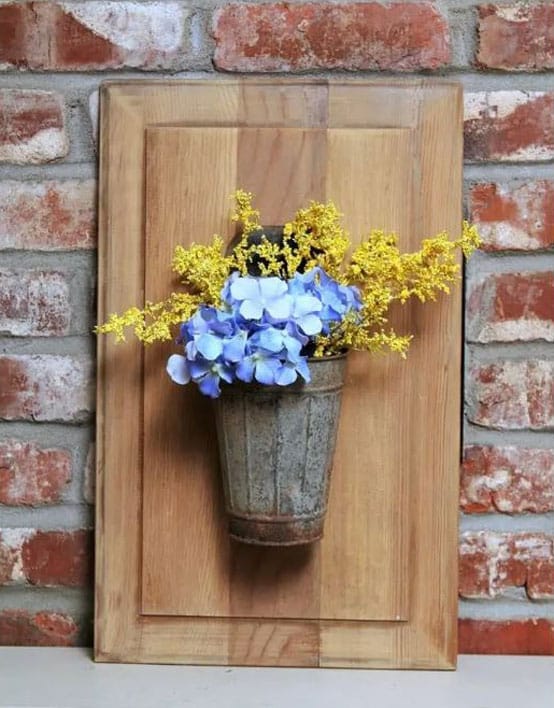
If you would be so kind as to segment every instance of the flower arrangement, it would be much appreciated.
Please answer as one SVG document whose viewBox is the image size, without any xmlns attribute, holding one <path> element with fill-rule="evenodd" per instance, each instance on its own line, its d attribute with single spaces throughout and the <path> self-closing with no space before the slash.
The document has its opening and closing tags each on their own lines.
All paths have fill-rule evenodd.
<svg viewBox="0 0 554 708">
<path fill-rule="evenodd" d="M 269 239 L 261 225 L 259 212 L 253 207 L 253 195 L 239 189 L 234 196 L 236 206 L 231 218 L 241 226 L 242 236 L 227 254 L 222 239 L 215 235 L 210 245 L 177 246 L 171 267 L 180 276 L 183 289 L 159 303 L 147 302 L 143 309 L 133 307 L 96 328 L 98 333 L 113 333 L 121 342 L 129 326 L 144 344 L 174 339 L 179 327 L 178 341 L 184 353 L 169 356 L 167 373 L 179 385 L 194 381 L 202 393 L 216 399 L 221 393 L 221 382 L 256 382 L 263 385 L 288 386 L 299 379 L 310 382 L 310 357 L 329 357 L 351 349 L 375 352 L 387 349 L 405 356 L 412 337 L 387 328 L 389 308 L 394 301 L 405 303 L 413 296 L 423 302 L 436 299 L 438 292 L 449 292 L 449 284 L 459 279 L 458 248 L 467 256 L 480 244 L 476 228 L 464 221 L 460 238 L 452 241 L 445 232 L 423 241 L 420 251 L 400 254 L 396 236 L 376 229 L 347 257 L 351 245 L 335 204 L 312 202 L 285 225 L 278 239 Z"/>
</svg>

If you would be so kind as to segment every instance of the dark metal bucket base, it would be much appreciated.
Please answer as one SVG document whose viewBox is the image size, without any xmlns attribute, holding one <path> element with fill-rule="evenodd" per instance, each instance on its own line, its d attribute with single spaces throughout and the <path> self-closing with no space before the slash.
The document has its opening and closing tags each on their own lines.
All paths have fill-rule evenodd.
<svg viewBox="0 0 554 708">
<path fill-rule="evenodd" d="M 230 516 L 229 521 L 229 533 L 233 539 L 242 543 L 265 546 L 291 546 L 308 544 L 323 538 L 324 515 L 311 519 L 289 520 L 248 519 L 240 517 Z"/>
</svg>

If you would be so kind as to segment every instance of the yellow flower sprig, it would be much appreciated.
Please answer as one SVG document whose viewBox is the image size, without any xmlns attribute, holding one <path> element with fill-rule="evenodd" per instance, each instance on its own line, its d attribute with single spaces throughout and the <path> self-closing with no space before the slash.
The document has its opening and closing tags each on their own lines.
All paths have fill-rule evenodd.
<svg viewBox="0 0 554 708">
<path fill-rule="evenodd" d="M 119 343 L 126 340 L 125 333 L 128 328 L 132 330 L 137 338 L 146 345 L 158 341 L 167 341 L 173 339 L 175 327 L 191 317 L 203 301 L 202 297 L 188 293 L 173 293 L 164 301 L 157 303 L 147 302 L 144 308 L 131 307 L 120 315 L 111 313 L 106 323 L 96 326 L 95 332 L 101 334 L 113 333 Z"/>
<path fill-rule="evenodd" d="M 210 245 L 193 244 L 187 248 L 177 245 L 172 262 L 173 271 L 179 275 L 185 292 L 172 293 L 166 300 L 159 303 L 147 303 L 143 309 L 132 307 L 120 315 L 112 314 L 106 322 L 95 329 L 99 333 L 113 333 L 118 341 L 124 341 L 127 327 L 145 344 L 172 339 L 176 326 L 190 318 L 201 304 L 221 307 L 221 292 L 225 282 L 233 270 L 247 276 L 254 262 L 262 276 L 277 276 L 285 279 L 319 266 L 330 276 L 345 285 L 356 285 L 359 289 L 363 306 L 360 313 L 351 312 L 326 335 L 317 337 L 314 356 L 325 356 L 349 349 L 377 352 L 387 349 L 405 356 L 411 340 L 411 335 L 402 335 L 387 327 L 389 307 L 396 301 L 403 304 L 413 296 L 423 302 L 434 300 L 440 292 L 448 293 L 450 284 L 459 279 L 460 267 L 456 257 L 459 250 L 467 257 L 481 244 L 475 227 L 463 221 L 461 238 L 451 241 L 445 232 L 424 240 L 419 251 L 412 253 L 400 253 L 397 236 L 374 229 L 353 252 L 349 262 L 344 261 L 351 243 L 348 234 L 341 225 L 341 214 L 333 203 L 311 202 L 307 208 L 299 210 L 291 221 L 284 225 L 283 237 L 279 243 L 270 242 L 263 234 L 259 211 L 254 208 L 252 194 L 240 189 L 234 194 L 235 208 L 230 218 L 241 226 L 242 236 L 230 254 L 226 253 L 223 240 L 215 235 Z M 251 236 L 258 231 L 260 236 L 255 242 Z"/>
</svg>

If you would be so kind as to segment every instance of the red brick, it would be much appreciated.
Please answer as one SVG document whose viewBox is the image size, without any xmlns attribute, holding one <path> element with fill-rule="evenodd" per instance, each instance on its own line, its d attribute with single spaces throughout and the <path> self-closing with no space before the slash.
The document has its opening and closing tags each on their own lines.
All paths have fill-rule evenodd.
<svg viewBox="0 0 554 708">
<path fill-rule="evenodd" d="M 484 343 L 543 340 L 554 341 L 554 272 L 536 272 L 532 273 L 514 273 L 492 274 L 481 278 L 469 287 L 467 304 L 467 337 L 468 341 Z"/>
<path fill-rule="evenodd" d="M 184 48 L 183 43 L 186 13 L 181 2 L 150 2 L 146 3 L 128 2 L 31 2 L 6 4 L 0 7 L 0 64 L 25 69 L 43 69 L 55 71 L 116 69 L 126 67 L 145 69 L 177 69 L 183 67 Z"/>
<path fill-rule="evenodd" d="M 554 655 L 554 620 L 542 619 L 518 619 L 497 621 L 469 619 L 459 619 L 458 624 L 458 649 L 461 654 L 499 654 L 522 655 Z"/>
<path fill-rule="evenodd" d="M 41 612 L 33 613 L 23 610 L 2 610 L 0 614 L 0 645 L 9 646 L 74 646 L 79 643 L 79 627 L 76 621 L 67 615 L 51 612 Z"/>
<path fill-rule="evenodd" d="M 501 360 L 495 363 L 473 366 L 469 373 L 467 384 L 467 414 L 470 421 L 479 425 L 500 429 L 522 429 L 545 430 L 554 428 L 554 361 L 543 360 L 515 361 Z"/>
<path fill-rule="evenodd" d="M 83 530 L 70 532 L 66 531 L 37 531 L 31 536 L 24 540 L 21 549 L 22 571 L 26 581 L 32 585 L 45 586 L 57 586 L 86 587 L 90 585 L 92 578 L 93 546 L 91 532 Z"/>
<path fill-rule="evenodd" d="M 96 186 L 93 180 L 69 180 L 65 181 L 24 182 L 10 181 L 0 182 L 0 249 L 22 249 L 48 251 L 55 251 L 93 248 L 96 244 Z"/>
<path fill-rule="evenodd" d="M 373 2 L 337 5 L 328 3 L 310 3 L 291 5 L 286 3 L 266 4 L 229 4 L 216 11 L 214 21 L 214 34 L 216 45 L 214 60 L 216 67 L 221 70 L 250 72 L 299 71 L 322 69 L 415 71 L 422 69 L 437 69 L 450 61 L 450 40 L 447 22 L 431 3 L 396 3 L 385 5 Z"/>
<path fill-rule="evenodd" d="M 0 417 L 9 420 L 54 421 L 80 422 L 89 418 L 93 401 L 92 363 L 86 358 L 77 358 L 66 356 L 42 355 L 0 356 Z"/>
<path fill-rule="evenodd" d="M 36 90 L 0 89 L 0 161 L 22 164 L 35 164 L 46 163 L 63 157 L 68 153 L 69 145 L 65 126 L 63 98 L 56 93 Z"/>
<path fill-rule="evenodd" d="M 554 68 L 554 4 L 531 5 L 518 3 L 510 5 L 484 5 L 479 8 L 479 46 L 477 56 L 477 61 L 480 67 L 513 71 L 534 71 Z"/>
<path fill-rule="evenodd" d="M 44 448 L 33 442 L 26 443 L 15 440 L 0 441 L 0 504 L 13 505 L 39 505 L 59 502 L 67 485 L 71 479 L 72 456 L 68 450 L 48 448 Z"/>
<path fill-rule="evenodd" d="M 470 194 L 470 207 L 471 219 L 478 227 L 483 243 L 482 249 L 491 251 L 502 250 L 533 251 L 554 246 L 554 181 L 539 180 L 510 186 L 497 184 L 478 184 L 473 187 Z"/>
<path fill-rule="evenodd" d="M 525 512 L 542 513 L 554 511 L 554 451 L 546 449 L 533 449 L 510 447 L 499 447 L 474 445 L 466 447 L 461 473 L 461 493 L 460 504 L 463 511 L 467 513 L 500 512 L 512 514 Z"/>
<path fill-rule="evenodd" d="M 465 94 L 465 120 L 464 127 L 465 135 L 464 150 L 466 159 L 471 162 L 494 161 L 541 161 L 554 159 L 554 93 L 514 91 L 498 91 L 489 93 L 483 92 Z"/>
<path fill-rule="evenodd" d="M 0 333 L 15 336 L 62 336 L 68 334 L 71 316 L 69 289 L 64 273 L 52 271 L 14 271 L 0 270 Z"/>
<path fill-rule="evenodd" d="M 554 599 L 554 537 L 537 533 L 499 533 L 486 531 L 462 533 L 460 545 L 459 582 L 460 596 L 468 598 L 493 598 L 503 595 L 508 589 L 520 587 L 525 588 L 529 598 L 535 600 Z"/>
</svg>

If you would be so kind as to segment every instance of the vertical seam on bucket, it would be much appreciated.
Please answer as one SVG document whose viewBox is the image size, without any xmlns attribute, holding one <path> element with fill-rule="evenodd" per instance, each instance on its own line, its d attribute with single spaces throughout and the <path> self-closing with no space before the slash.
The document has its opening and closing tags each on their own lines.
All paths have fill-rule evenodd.
<svg viewBox="0 0 554 708">
<path fill-rule="evenodd" d="M 274 470 L 273 468 L 274 486 L 274 508 L 277 515 L 280 513 L 280 491 L 279 468 L 279 457 L 280 451 L 279 440 L 280 422 L 281 412 L 280 397 L 276 397 L 276 419 L 277 423 L 275 426 L 272 444 L 273 446 L 272 455 Z"/>
<path fill-rule="evenodd" d="M 308 394 L 307 398 L 308 402 L 307 417 L 307 421 L 306 440 L 304 452 L 304 459 L 302 479 L 301 486 L 301 493 L 305 492 L 307 472 L 308 458 L 310 443 L 311 419 L 312 410 L 311 412 L 312 396 Z"/>
<path fill-rule="evenodd" d="M 219 430 L 218 435 L 222 435 L 223 439 L 223 445 L 225 458 L 224 463 L 226 467 L 229 467 L 231 461 L 231 457 L 229 445 L 229 436 L 227 431 L 226 416 L 223 407 L 218 407 L 216 414 L 219 419 Z M 235 509 L 236 501 L 233 494 L 233 486 L 230 482 L 230 473 L 227 469 L 225 474 L 222 475 L 224 480 L 226 496 L 228 503 L 230 509 Z"/>
<path fill-rule="evenodd" d="M 248 513 L 251 511 L 251 484 L 250 463 L 251 459 L 250 448 L 250 439 L 248 422 L 248 418 L 246 410 L 246 398 L 244 394 L 241 398 L 242 406 L 242 415 L 245 434 L 246 458 L 246 497 Z"/>
</svg>

